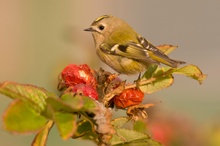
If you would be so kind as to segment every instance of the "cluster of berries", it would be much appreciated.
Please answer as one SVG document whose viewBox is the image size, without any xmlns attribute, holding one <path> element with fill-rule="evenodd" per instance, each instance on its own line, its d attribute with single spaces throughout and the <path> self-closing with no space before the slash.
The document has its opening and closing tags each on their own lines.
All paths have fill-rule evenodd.
<svg viewBox="0 0 220 146">
<path fill-rule="evenodd" d="M 71 92 L 82 95 L 87 96 L 95 100 L 101 100 L 103 95 L 98 93 L 99 89 L 99 83 L 96 78 L 100 78 L 102 77 L 97 77 L 97 73 L 88 66 L 88 65 L 84 64 L 80 65 L 70 64 L 64 68 L 60 75 L 60 80 L 58 86 L 58 90 L 61 90 L 65 89 L 69 91 L 67 92 Z M 112 101 L 113 101 L 114 106 L 118 108 L 122 108 L 123 109 L 131 106 L 140 104 L 142 101 L 144 97 L 144 93 L 140 90 L 136 88 L 131 88 L 129 89 L 125 89 L 119 94 L 114 96 Z M 113 89 L 117 88 L 119 84 L 115 84 L 113 88 Z M 121 80 L 117 78 L 117 81 L 121 81 Z"/>
</svg>

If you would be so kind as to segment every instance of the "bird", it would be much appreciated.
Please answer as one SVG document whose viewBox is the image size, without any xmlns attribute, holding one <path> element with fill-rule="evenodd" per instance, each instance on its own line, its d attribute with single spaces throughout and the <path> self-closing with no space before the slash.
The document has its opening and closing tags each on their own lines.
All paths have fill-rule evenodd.
<svg viewBox="0 0 220 146">
<path fill-rule="evenodd" d="M 173 68 L 177 68 L 180 64 L 184 64 L 186 62 L 175 60 L 170 58 L 150 42 L 143 37 L 138 34 L 132 27 L 123 20 L 114 16 L 110 15 L 102 15 L 93 21 L 90 27 L 83 30 L 91 32 L 94 40 L 97 55 L 103 62 L 109 66 L 114 70 L 120 74 L 132 75 L 137 74 L 141 72 L 146 70 L 151 65 L 157 65 L 164 64 Z"/>
</svg>

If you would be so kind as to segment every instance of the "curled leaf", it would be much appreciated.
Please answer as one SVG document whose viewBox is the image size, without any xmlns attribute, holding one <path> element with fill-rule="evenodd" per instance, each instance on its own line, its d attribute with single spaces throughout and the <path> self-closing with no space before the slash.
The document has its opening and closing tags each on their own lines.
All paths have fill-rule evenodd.
<svg viewBox="0 0 220 146">
<path fill-rule="evenodd" d="M 208 76 L 202 73 L 202 71 L 196 66 L 191 64 L 186 66 L 185 66 L 181 68 L 175 68 L 177 69 L 173 68 L 172 71 L 173 69 L 173 73 L 182 74 L 188 77 L 192 78 L 196 80 L 201 84 L 202 84 L 203 80 Z"/>
<path fill-rule="evenodd" d="M 175 46 L 166 44 L 164 45 L 160 45 L 156 47 L 165 54 L 167 55 L 168 54 L 175 50 L 178 46 Z"/>
</svg>

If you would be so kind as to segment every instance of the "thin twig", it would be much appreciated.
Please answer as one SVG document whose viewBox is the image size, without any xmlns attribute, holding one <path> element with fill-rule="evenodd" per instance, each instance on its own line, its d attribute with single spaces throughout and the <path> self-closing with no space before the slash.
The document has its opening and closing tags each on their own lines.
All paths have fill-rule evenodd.
<svg viewBox="0 0 220 146">
<path fill-rule="evenodd" d="M 137 83 L 135 83 L 128 85 L 125 86 L 125 89 L 135 88 L 135 87 L 147 84 L 152 82 L 156 80 L 156 78 L 150 78 L 150 79 L 139 81 L 137 85 Z"/>
</svg>

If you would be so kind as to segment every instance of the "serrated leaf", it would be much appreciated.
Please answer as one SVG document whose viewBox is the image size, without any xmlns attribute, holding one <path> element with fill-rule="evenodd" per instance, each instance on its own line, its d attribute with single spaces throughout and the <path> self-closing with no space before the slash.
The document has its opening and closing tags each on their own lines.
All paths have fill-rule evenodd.
<svg viewBox="0 0 220 146">
<path fill-rule="evenodd" d="M 49 131 L 50 131 L 52 127 L 54 122 L 51 120 L 47 122 L 44 126 L 37 134 L 34 139 L 32 143 L 32 146 L 46 146 L 46 142 L 48 137 Z"/>
<path fill-rule="evenodd" d="M 140 89 L 141 91 L 146 93 L 149 94 L 153 93 L 160 90 L 168 87 L 172 85 L 174 80 L 173 81 L 173 76 L 171 75 L 166 75 L 166 76 L 159 78 L 158 78 L 154 81 L 153 81 L 150 83 L 146 85 L 142 86 L 140 86 Z"/>
<path fill-rule="evenodd" d="M 178 46 L 169 45 L 165 44 L 166 45 L 160 45 L 156 47 L 165 54 L 167 55 L 168 54 L 175 50 Z"/>
<path fill-rule="evenodd" d="M 60 98 L 65 104 L 69 105 L 72 109 L 77 110 L 91 112 L 95 111 L 98 108 L 96 103 L 95 100 L 91 99 L 90 97 L 78 95 L 72 96 L 74 95 L 70 94 L 66 93 L 68 94 L 63 94 Z"/>
<path fill-rule="evenodd" d="M 74 134 L 76 130 L 76 115 L 75 115 L 71 113 L 65 113 L 57 112 L 59 113 L 54 113 L 54 117 L 53 118 L 55 123 L 57 127 L 61 137 L 65 140 L 71 138 Z"/>
<path fill-rule="evenodd" d="M 144 92 L 150 94 L 157 91 L 170 86 L 173 82 L 174 80 L 172 74 L 174 73 L 178 74 L 182 74 L 188 77 L 192 78 L 196 80 L 201 84 L 202 82 L 206 77 L 198 67 L 194 65 L 188 65 L 181 68 L 173 68 L 167 67 L 159 68 L 159 67 L 155 70 L 153 70 L 157 67 L 153 68 L 155 66 L 150 66 L 151 69 L 146 71 L 140 81 L 139 87 L 143 93 Z"/>
<path fill-rule="evenodd" d="M 130 120 L 128 117 L 120 117 L 118 118 L 117 118 L 111 121 L 111 123 L 114 127 L 115 129 L 120 128 Z"/>
<path fill-rule="evenodd" d="M 148 73 L 148 69 L 141 79 L 142 84 L 139 87 L 141 91 L 146 93 L 150 94 L 157 91 L 168 87 L 171 86 L 174 80 L 172 74 L 171 75 L 170 70 L 168 70 L 165 68 L 157 68 L 153 73 L 153 75 L 152 73 Z M 152 75 L 149 76 L 149 74 L 152 74 Z M 146 84 L 143 83 L 147 82 L 146 83 Z"/>
<path fill-rule="evenodd" d="M 125 143 L 131 142 L 137 140 L 149 139 L 150 137 L 146 134 L 136 131 L 127 129 L 117 129 L 116 132 L 118 134 L 114 134 L 112 138 L 109 142 L 110 145 L 124 144 Z"/>
<path fill-rule="evenodd" d="M 200 69 L 196 66 L 191 64 L 192 65 L 183 66 L 185 67 L 173 69 L 173 73 L 175 73 L 182 74 L 186 76 L 194 79 L 198 81 L 199 81 L 200 85 L 201 84 L 203 80 L 208 76 L 206 75 L 204 75 Z"/>
<path fill-rule="evenodd" d="M 30 108 L 30 106 L 25 102 L 19 99 L 17 99 L 9 105 L 9 106 L 4 113 L 3 117 L 3 121 L 5 129 L 10 132 L 15 133 L 21 134 L 32 133 L 39 131 L 45 124 L 47 121 L 47 119 L 42 116 L 34 110 Z"/>
<path fill-rule="evenodd" d="M 60 111 L 68 113 L 73 112 L 93 112 L 97 110 L 97 108 L 98 108 L 96 103 L 95 100 L 91 99 L 90 97 L 77 95 L 75 96 L 71 95 L 73 94 L 66 93 L 61 96 L 61 98 L 52 98 L 48 97 L 46 100 L 47 105 L 47 109 L 44 114 L 47 116 L 51 117 L 51 112 L 60 112 Z"/>
<path fill-rule="evenodd" d="M 48 118 L 49 119 L 53 119 L 53 114 L 56 112 L 62 112 L 60 111 L 67 113 L 71 113 L 75 112 L 75 110 L 71 108 L 68 104 L 64 103 L 61 99 L 57 98 L 52 98 L 48 97 L 46 100 L 47 105 L 45 111 L 41 114 L 44 116 Z"/>
<path fill-rule="evenodd" d="M 53 97 L 55 97 L 56 96 L 42 88 L 27 84 L 21 84 L 13 82 L 5 82 L 0 84 L 0 93 L 1 93 L 13 99 L 20 99 L 26 102 L 34 109 L 39 112 L 42 112 L 44 109 L 46 104 L 45 100 L 48 96 Z"/>
<path fill-rule="evenodd" d="M 113 145 L 116 146 L 164 146 L 162 144 L 150 138 L 147 139 L 137 140 L 129 142 L 126 142 L 122 144 Z"/>
</svg>

